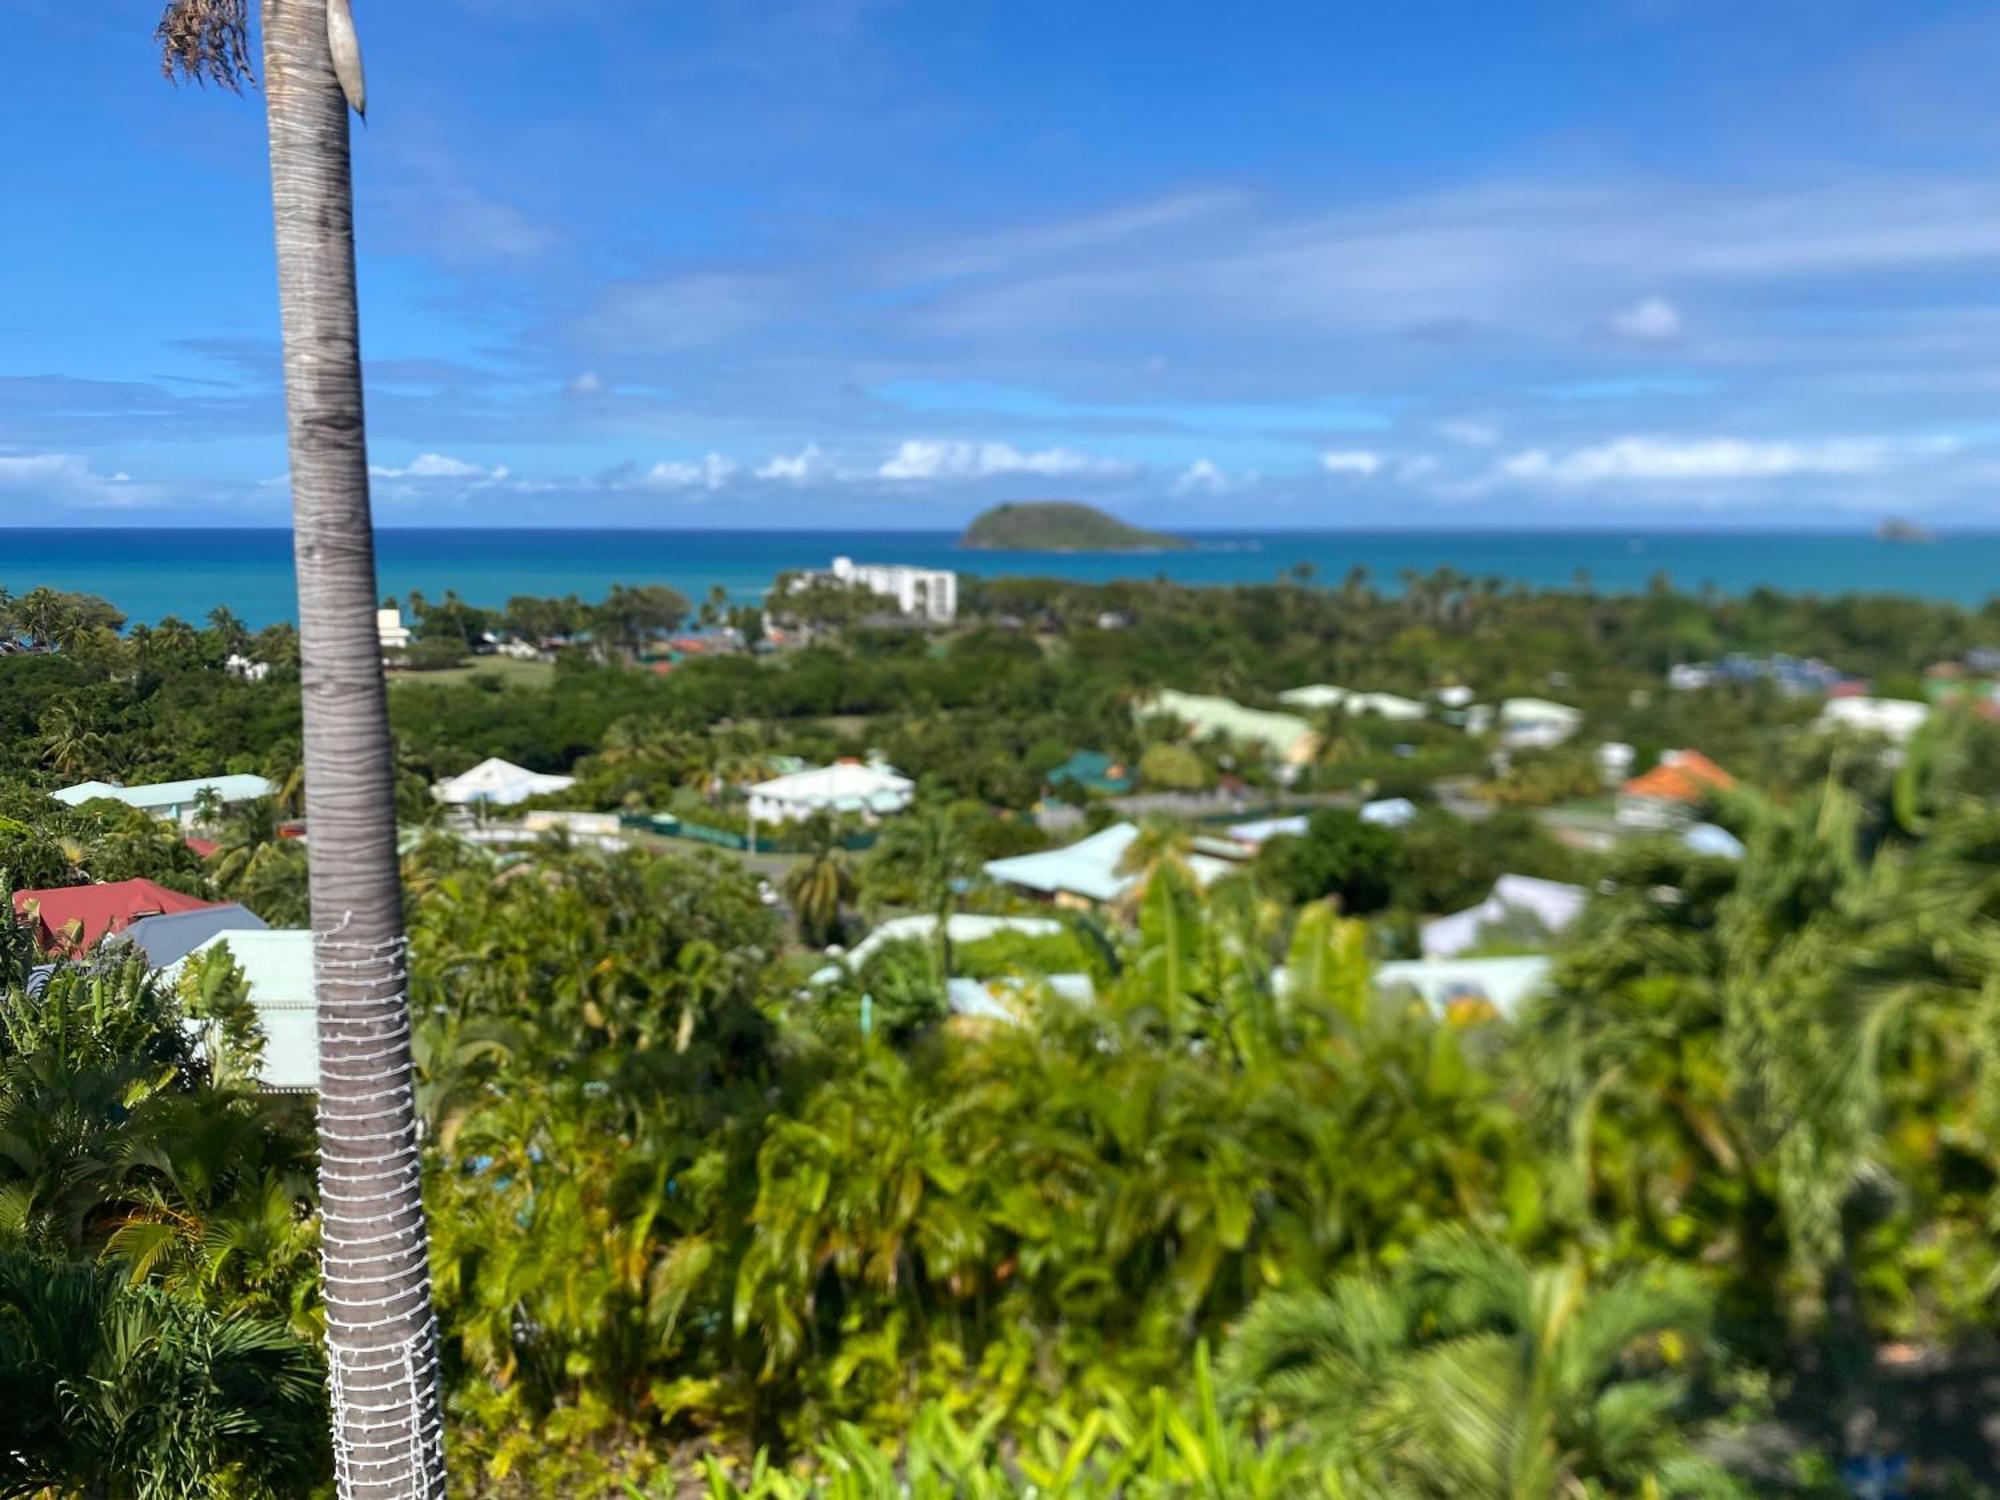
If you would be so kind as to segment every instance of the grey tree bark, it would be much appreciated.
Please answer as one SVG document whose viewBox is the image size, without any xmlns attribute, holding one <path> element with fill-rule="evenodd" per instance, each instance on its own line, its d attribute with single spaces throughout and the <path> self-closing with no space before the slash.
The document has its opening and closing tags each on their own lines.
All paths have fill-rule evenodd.
<svg viewBox="0 0 2000 1500">
<path fill-rule="evenodd" d="M 344 1500 L 407 1500 L 444 1494 L 439 1386 L 412 1084 L 405 955 L 385 686 L 375 623 L 376 592 L 358 330 L 348 112 L 329 48 L 328 0 L 263 0 L 264 56 L 295 526 L 304 724 L 304 761 L 320 1053 L 319 1124 L 324 1284 L 338 1490 Z"/>
</svg>

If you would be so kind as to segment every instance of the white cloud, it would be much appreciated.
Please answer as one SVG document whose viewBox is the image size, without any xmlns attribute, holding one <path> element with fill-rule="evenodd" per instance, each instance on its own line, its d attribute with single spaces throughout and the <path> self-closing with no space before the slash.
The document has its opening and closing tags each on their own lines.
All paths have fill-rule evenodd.
<svg viewBox="0 0 2000 1500">
<path fill-rule="evenodd" d="M 473 162 L 437 144 L 403 144 L 392 150 L 385 182 L 376 189 L 387 211 L 380 220 L 395 247 L 429 253 L 452 268 L 492 266 L 519 271 L 540 262 L 561 241 L 556 229 L 516 203 L 487 191 L 472 180 Z"/>
<path fill-rule="evenodd" d="M 824 476 L 831 467 L 818 444 L 809 443 L 795 455 L 774 454 L 754 471 L 756 479 L 799 484 Z"/>
<path fill-rule="evenodd" d="M 505 465 L 486 467 L 448 455 L 436 453 L 422 453 L 405 467 L 370 465 L 370 475 L 383 479 L 473 479 L 497 481 L 509 478 L 509 471 Z"/>
<path fill-rule="evenodd" d="M 1332 450 L 1321 453 L 1321 467 L 1330 474 L 1367 477 L 1378 473 L 1384 466 L 1384 460 L 1381 454 L 1368 450 Z"/>
<path fill-rule="evenodd" d="M 1623 338 L 1644 343 L 1665 343 L 1677 340 L 1683 331 L 1683 319 L 1674 304 L 1659 296 L 1649 296 L 1612 316 L 1609 321 L 1610 331 Z"/>
<path fill-rule="evenodd" d="M 63 454 L 28 455 L 0 456 L 0 485 L 19 487 L 61 479 L 65 480 L 89 475 L 88 463 L 80 456 Z"/>
<path fill-rule="evenodd" d="M 1904 459 L 1941 456 L 1958 446 L 1951 438 L 1846 438 L 1805 442 L 1757 441 L 1720 437 L 1679 440 L 1640 436 L 1628 436 L 1562 453 L 1536 448 L 1515 454 L 1500 462 L 1497 472 L 1503 479 L 1571 485 L 1640 481 L 1684 481 L 1701 482 L 1775 479 L 1801 475 L 1840 476 L 1872 472 Z"/>
<path fill-rule="evenodd" d="M 1488 447 L 1497 442 L 1500 436 L 1499 430 L 1491 424 L 1473 420 L 1454 420 L 1439 423 L 1435 429 L 1438 435 L 1452 442 L 1469 447 Z"/>
<path fill-rule="evenodd" d="M 155 498 L 155 487 L 134 484 L 123 471 L 107 476 L 96 472 L 84 456 L 62 453 L 30 454 L 0 454 L 0 491 L 27 491 L 33 499 L 92 507 L 119 508 L 148 504 Z"/>
<path fill-rule="evenodd" d="M 651 487 L 670 489 L 705 488 L 712 491 L 721 489 L 738 471 L 739 466 L 735 461 L 713 451 L 700 461 L 657 461 L 644 476 L 644 482 Z"/>
<path fill-rule="evenodd" d="M 899 480 L 977 479 L 1018 474 L 1059 477 L 1132 473 L 1137 466 L 1061 447 L 1026 452 L 1004 442 L 975 443 L 966 441 L 905 440 L 877 472 L 882 479 Z"/>
<path fill-rule="evenodd" d="M 604 389 L 604 383 L 594 370 L 585 370 L 574 377 L 565 388 L 566 394 L 575 397 L 586 397 L 601 393 Z"/>
<path fill-rule="evenodd" d="M 760 275 L 702 272 L 650 280 L 618 282 L 606 287 L 595 306 L 576 323 L 577 334 L 591 348 L 652 354 L 679 353 L 723 343 L 754 331 L 780 311 L 787 286 L 772 278 Z"/>
<path fill-rule="evenodd" d="M 1245 195 L 1232 189 L 1185 191 L 1111 206 L 1100 210 L 996 231 L 989 227 L 974 235 L 959 235 L 949 242 L 894 255 L 886 263 L 897 273 L 928 282 L 1009 272 L 1044 262 L 1063 262 L 1080 254 L 1118 252 L 1134 244 L 1148 244 L 1177 231 L 1230 222 L 1246 203 Z"/>
<path fill-rule="evenodd" d="M 1192 463 L 1177 477 L 1172 486 L 1173 493 L 1177 495 L 1204 494 L 1220 494 L 1245 482 L 1245 478 L 1234 478 L 1206 457 Z"/>
</svg>

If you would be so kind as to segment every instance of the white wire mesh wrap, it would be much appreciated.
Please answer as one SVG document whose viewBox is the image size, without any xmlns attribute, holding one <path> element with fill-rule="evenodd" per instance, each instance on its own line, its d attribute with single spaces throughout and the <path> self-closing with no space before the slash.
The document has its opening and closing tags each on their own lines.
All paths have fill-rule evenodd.
<svg viewBox="0 0 2000 1500">
<path fill-rule="evenodd" d="M 410 1060 L 406 938 L 371 943 L 350 935 L 346 919 L 314 936 L 320 1018 L 320 1173 L 329 1375 L 338 1492 L 355 1500 L 425 1500 L 443 1495 L 436 1333 L 427 1267 L 428 1243 L 420 1195 L 421 1169 Z"/>
</svg>

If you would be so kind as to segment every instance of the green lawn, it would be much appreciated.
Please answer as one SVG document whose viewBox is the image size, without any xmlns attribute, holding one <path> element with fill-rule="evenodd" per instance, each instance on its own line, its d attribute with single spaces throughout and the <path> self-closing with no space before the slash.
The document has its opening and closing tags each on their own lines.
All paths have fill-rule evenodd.
<svg viewBox="0 0 2000 1500">
<path fill-rule="evenodd" d="M 474 658 L 465 665 L 437 670 L 418 671 L 391 669 L 388 674 L 390 682 L 423 682 L 462 683 L 480 675 L 493 675 L 509 687 L 543 689 L 553 684 L 556 669 L 552 663 L 538 660 L 521 660 L 504 656 Z"/>
<path fill-rule="evenodd" d="M 1616 798 L 1609 794 L 1599 796 L 1575 799 L 1561 803 L 1546 809 L 1550 813 L 1575 815 L 1595 818 L 1616 816 Z"/>
</svg>

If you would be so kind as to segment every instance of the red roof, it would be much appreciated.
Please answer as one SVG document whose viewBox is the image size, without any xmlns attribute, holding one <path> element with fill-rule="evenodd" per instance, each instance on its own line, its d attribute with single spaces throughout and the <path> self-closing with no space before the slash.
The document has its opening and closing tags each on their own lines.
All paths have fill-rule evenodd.
<svg viewBox="0 0 2000 1500">
<path fill-rule="evenodd" d="M 1698 751 L 1672 751 L 1653 769 L 1625 783 L 1622 789 L 1624 795 L 1696 804 L 1706 800 L 1712 793 L 1735 787 L 1735 778 Z"/>
<path fill-rule="evenodd" d="M 119 882 L 15 892 L 13 897 L 16 914 L 26 917 L 32 907 L 39 924 L 41 942 L 45 948 L 63 947 L 78 953 L 90 947 L 108 933 L 117 933 L 144 917 L 197 910 L 222 904 L 191 897 L 142 878 Z"/>
</svg>

